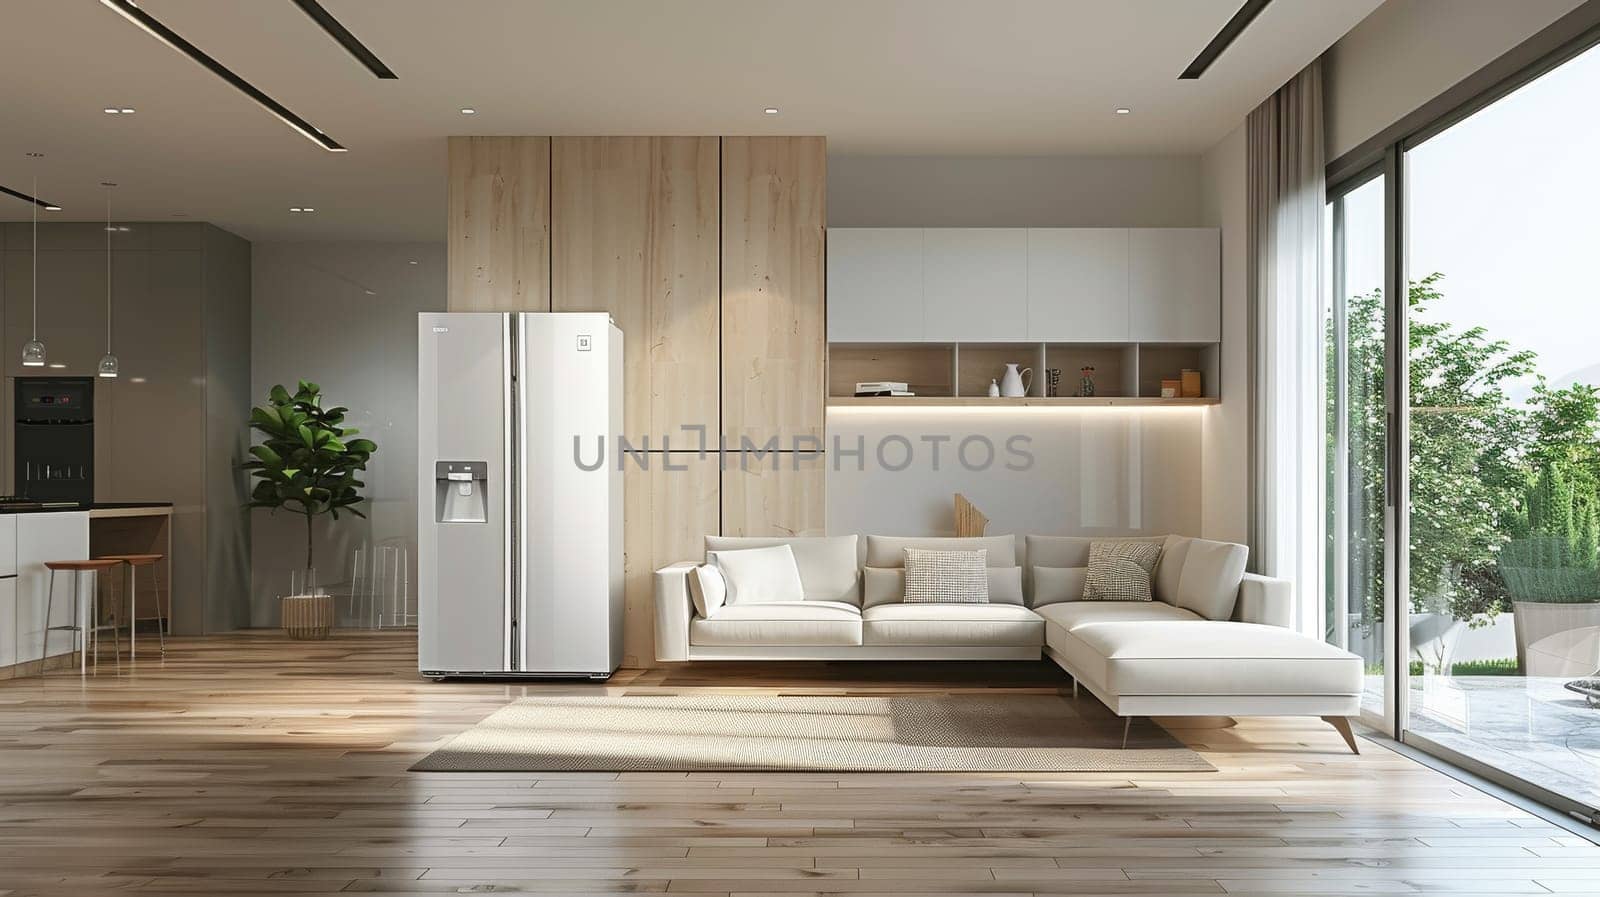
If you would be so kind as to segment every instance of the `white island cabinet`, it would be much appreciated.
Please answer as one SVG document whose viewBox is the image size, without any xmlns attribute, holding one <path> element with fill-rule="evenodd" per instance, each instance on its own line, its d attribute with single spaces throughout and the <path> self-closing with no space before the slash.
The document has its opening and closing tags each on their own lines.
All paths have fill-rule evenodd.
<svg viewBox="0 0 1600 897">
<path fill-rule="evenodd" d="M 12 664 L 30 663 L 44 658 L 46 594 L 49 572 L 43 565 L 46 561 L 89 558 L 89 513 L 84 511 L 8 514 L 0 526 L 0 558 L 6 557 L 6 546 L 11 544 L 16 576 L 5 581 L 12 584 L 14 611 L 7 617 L 0 607 L 0 626 L 11 623 L 10 632 L 0 633 L 0 642 L 11 642 L 13 655 Z M 50 625 L 71 625 L 73 612 L 71 574 L 58 574 L 55 599 Z M 68 630 L 51 634 L 49 656 L 68 654 L 74 651 L 76 634 Z M 82 578 L 82 595 L 87 596 L 90 580 L 86 576 Z M 13 534 L 13 539 L 7 543 L 7 530 Z"/>
</svg>

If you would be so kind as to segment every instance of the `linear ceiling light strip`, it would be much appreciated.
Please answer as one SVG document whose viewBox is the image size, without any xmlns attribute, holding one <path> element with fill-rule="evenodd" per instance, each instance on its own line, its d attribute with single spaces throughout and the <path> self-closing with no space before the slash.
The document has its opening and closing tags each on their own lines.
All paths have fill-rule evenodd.
<svg viewBox="0 0 1600 897">
<path fill-rule="evenodd" d="M 398 79 L 398 75 L 385 65 L 378 57 L 316 0 L 292 0 L 296 5 L 375 76 L 380 79 L 392 80 Z"/>
<path fill-rule="evenodd" d="M 29 194 L 0 185 L 0 192 L 20 200 L 34 204 L 38 207 L 51 211 L 60 211 L 60 207 L 54 204 L 43 200 Z"/>
<path fill-rule="evenodd" d="M 199 64 L 250 98 L 311 141 L 331 152 L 345 152 L 346 148 L 258 89 L 134 4 L 131 0 L 100 0 L 104 4 L 151 35 Z"/>
<path fill-rule="evenodd" d="M 1180 80 L 1198 79 L 1240 35 L 1265 8 L 1272 0 L 1247 0 L 1186 69 L 1179 76 Z"/>
</svg>

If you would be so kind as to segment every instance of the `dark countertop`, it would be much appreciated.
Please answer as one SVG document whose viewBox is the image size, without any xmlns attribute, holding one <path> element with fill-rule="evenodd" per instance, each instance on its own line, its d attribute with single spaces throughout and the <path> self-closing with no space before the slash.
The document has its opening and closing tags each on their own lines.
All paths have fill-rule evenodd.
<svg viewBox="0 0 1600 897">
<path fill-rule="evenodd" d="M 42 507 L 37 505 L 23 504 L 9 505 L 0 502 L 0 514 L 59 513 L 100 510 L 118 510 L 144 508 L 172 508 L 173 502 L 96 502 L 87 504 L 55 505 Z"/>
</svg>

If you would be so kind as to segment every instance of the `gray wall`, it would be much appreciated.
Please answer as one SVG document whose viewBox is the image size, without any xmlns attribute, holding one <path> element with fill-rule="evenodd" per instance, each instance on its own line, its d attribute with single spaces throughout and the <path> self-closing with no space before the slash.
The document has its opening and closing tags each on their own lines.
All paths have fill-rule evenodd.
<svg viewBox="0 0 1600 897">
<path fill-rule="evenodd" d="M 1326 157 L 1332 161 L 1437 96 L 1581 4 L 1579 0 L 1388 0 L 1330 48 L 1325 57 Z"/>
<path fill-rule="evenodd" d="M 113 234 L 114 348 L 122 366 L 120 379 L 96 381 L 96 499 L 106 501 L 173 501 L 173 623 L 179 633 L 225 631 L 244 618 L 249 520 L 237 511 L 237 402 L 249 363 L 249 243 L 208 224 L 121 222 L 131 230 Z M 49 368 L 23 369 L 20 350 L 30 333 L 31 238 L 28 223 L 0 224 L 1 282 L 0 344 L 6 377 L 0 415 L 4 437 L 0 455 L 6 493 L 16 492 L 12 459 L 15 377 L 32 375 L 92 376 L 105 349 L 106 301 L 105 229 L 103 223 L 51 223 L 39 227 L 39 336 L 47 345 Z"/>
<path fill-rule="evenodd" d="M 349 579 L 354 547 L 397 539 L 409 549 L 410 581 L 414 583 L 416 524 L 416 313 L 445 310 L 446 277 L 444 244 L 348 243 L 256 243 L 253 249 L 253 310 L 250 393 L 253 403 L 262 402 L 274 383 L 292 388 L 299 378 L 321 384 L 328 401 L 351 409 L 347 420 L 379 445 L 365 476 L 368 520 L 343 515 L 337 522 L 324 517 L 316 523 L 314 549 L 320 582 L 335 587 Z M 304 518 L 256 510 L 252 531 L 251 625 L 270 626 L 278 624 L 277 596 L 287 588 L 289 571 L 303 565 Z"/>
<path fill-rule="evenodd" d="M 1133 157 L 976 157 L 918 156 L 834 156 L 828 158 L 827 224 L 836 227 L 1193 226 L 1201 220 L 1200 158 L 1191 156 Z"/>
<path fill-rule="evenodd" d="M 829 533 L 950 534 L 953 530 L 952 494 L 961 491 L 989 517 L 991 533 L 1125 534 L 1178 532 L 1199 535 L 1205 519 L 1204 434 L 1216 409 L 893 409 L 847 408 L 829 412 L 828 435 L 851 450 L 863 438 L 868 449 L 863 471 L 854 460 L 829 456 L 827 526 Z M 860 226 L 1192 226 L 1217 223 L 1204 214 L 1202 159 L 1196 157 L 910 157 L 833 156 L 828 159 L 828 225 L 835 227 Z M 1003 452 L 997 465 L 985 471 L 968 470 L 953 456 L 957 445 L 968 436 L 983 436 Z M 905 470 L 884 470 L 873 456 L 879 439 L 900 435 L 917 448 L 913 461 Z M 1031 470 L 1004 469 L 1006 439 L 1016 435 L 1029 436 L 1035 459 Z M 1222 404 L 1243 412 L 1243 395 L 1225 390 Z M 929 440 L 950 437 L 936 466 Z M 1034 364 L 1033 353 L 1018 353 L 1020 362 Z M 891 447 L 891 463 L 898 465 L 901 449 Z"/>
<path fill-rule="evenodd" d="M 1203 515 L 1200 532 L 1203 537 L 1243 543 L 1247 540 L 1249 505 L 1249 352 L 1246 291 L 1247 233 L 1246 129 L 1243 123 L 1203 156 L 1203 223 L 1222 228 L 1222 319 L 1221 394 L 1227 397 L 1220 405 L 1207 409 L 1203 433 Z"/>
</svg>

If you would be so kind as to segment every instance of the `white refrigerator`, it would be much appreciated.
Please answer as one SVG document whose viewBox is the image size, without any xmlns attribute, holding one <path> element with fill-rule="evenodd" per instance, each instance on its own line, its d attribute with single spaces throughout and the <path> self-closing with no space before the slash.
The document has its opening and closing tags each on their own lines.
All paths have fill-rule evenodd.
<svg viewBox="0 0 1600 897">
<path fill-rule="evenodd" d="M 419 315 L 418 592 L 419 670 L 428 677 L 489 676 L 609 677 L 621 662 L 623 587 L 623 476 L 614 454 L 623 423 L 623 335 L 606 313 L 423 313 Z"/>
</svg>

